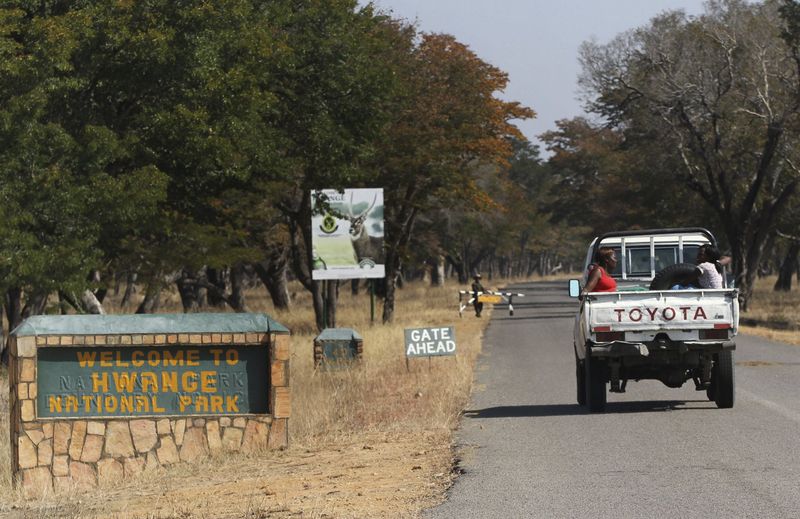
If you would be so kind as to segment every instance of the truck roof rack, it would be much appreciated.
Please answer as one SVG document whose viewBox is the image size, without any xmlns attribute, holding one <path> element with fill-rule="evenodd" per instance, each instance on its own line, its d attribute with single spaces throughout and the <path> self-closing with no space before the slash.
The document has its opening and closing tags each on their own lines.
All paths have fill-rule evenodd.
<svg viewBox="0 0 800 519">
<path fill-rule="evenodd" d="M 617 231 L 605 233 L 597 238 L 595 243 L 599 244 L 603 239 L 611 237 L 618 237 L 642 235 L 662 235 L 677 234 L 700 233 L 706 235 L 709 239 L 712 245 L 716 246 L 717 244 L 715 237 L 709 230 L 701 227 L 686 227 L 684 228 L 672 228 L 652 229 Z"/>
</svg>

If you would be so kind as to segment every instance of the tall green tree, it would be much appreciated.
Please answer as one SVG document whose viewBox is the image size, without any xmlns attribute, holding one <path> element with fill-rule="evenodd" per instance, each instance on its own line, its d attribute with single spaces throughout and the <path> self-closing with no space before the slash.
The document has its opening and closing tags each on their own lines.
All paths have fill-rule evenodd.
<svg viewBox="0 0 800 519">
<path fill-rule="evenodd" d="M 0 10 L 0 149 L 0 209 L 3 219 L 0 237 L 2 288 L 6 296 L 5 305 L 10 327 L 15 327 L 24 316 L 44 311 L 48 294 L 56 290 L 65 292 L 82 291 L 89 287 L 88 274 L 104 262 L 122 235 L 131 232 L 138 223 L 154 214 L 156 205 L 165 198 L 165 176 L 149 163 L 130 161 L 130 142 L 92 120 L 77 121 L 70 109 L 70 101 L 86 94 L 86 79 L 76 72 L 76 55 L 86 39 L 88 23 L 84 12 L 71 11 L 61 3 L 6 2 Z"/>
<path fill-rule="evenodd" d="M 586 44 L 582 50 L 583 73 L 582 82 L 592 101 L 592 109 L 623 130 L 646 130 L 683 165 L 677 175 L 714 211 L 731 247 L 742 308 L 747 308 L 760 260 L 777 218 L 786 208 L 798 185 L 797 119 L 800 108 L 800 88 L 797 64 L 792 51 L 780 34 L 784 25 L 775 2 L 750 4 L 735 0 L 710 1 L 704 14 L 690 19 L 680 12 L 667 13 L 654 19 L 649 26 L 621 35 L 608 45 Z"/>
<path fill-rule="evenodd" d="M 505 102 L 494 96 L 507 86 L 508 78 L 504 72 L 483 61 L 464 45 L 448 35 L 423 34 L 420 41 L 394 59 L 393 63 L 401 82 L 389 110 L 392 116 L 379 142 L 375 165 L 378 175 L 376 180 L 392 194 L 386 204 L 386 284 L 383 320 L 387 322 L 393 319 L 396 282 L 417 220 L 423 213 L 441 208 L 469 205 L 479 209 L 490 209 L 494 204 L 490 196 L 478 186 L 478 179 L 485 166 L 506 166 L 512 154 L 511 137 L 522 138 L 519 131 L 510 121 L 534 116 L 533 111 L 515 102 Z"/>
</svg>

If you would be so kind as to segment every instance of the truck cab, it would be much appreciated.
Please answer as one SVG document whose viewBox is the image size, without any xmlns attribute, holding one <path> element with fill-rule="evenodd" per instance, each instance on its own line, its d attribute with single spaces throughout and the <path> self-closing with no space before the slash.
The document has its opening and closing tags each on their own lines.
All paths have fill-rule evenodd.
<svg viewBox="0 0 800 519">
<path fill-rule="evenodd" d="M 736 289 L 726 287 L 673 290 L 673 276 L 691 271 L 700 245 L 717 245 L 713 234 L 704 228 L 678 228 L 607 233 L 594 239 L 588 248 L 582 279 L 570 281 L 570 295 L 576 298 L 587 279 L 589 267 L 599 247 L 613 247 L 620 261 L 611 276 L 617 280 L 617 292 L 591 292 L 581 301 L 576 317 L 573 336 L 576 366 L 577 398 L 579 404 L 588 406 L 591 411 L 602 411 L 606 406 L 607 392 L 625 392 L 629 381 L 655 379 L 674 389 L 690 380 L 721 408 L 732 407 L 734 402 L 733 339 L 738 330 L 738 303 Z"/>
</svg>

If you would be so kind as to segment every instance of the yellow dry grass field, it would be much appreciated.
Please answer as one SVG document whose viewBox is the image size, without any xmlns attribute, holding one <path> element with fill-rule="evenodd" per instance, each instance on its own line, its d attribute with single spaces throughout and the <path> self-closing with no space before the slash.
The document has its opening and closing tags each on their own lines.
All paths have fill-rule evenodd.
<svg viewBox="0 0 800 519">
<path fill-rule="evenodd" d="M 753 319 L 759 322 L 759 326 L 740 326 L 740 332 L 760 336 L 772 340 L 800 345 L 800 285 L 795 278 L 793 282 L 792 290 L 788 292 L 775 292 L 773 288 L 777 276 L 768 276 L 757 280 L 749 311 L 742 313 L 742 319 Z M 774 329 L 769 326 L 779 325 L 789 329 Z"/>
<path fill-rule="evenodd" d="M 316 334 L 308 294 L 297 286 L 291 312 L 274 312 L 263 289 L 253 289 L 248 295 L 249 310 L 265 312 L 292 330 L 291 381 L 293 399 L 289 449 L 252 455 L 228 454 L 195 463 L 156 469 L 113 487 L 46 497 L 35 501 L 25 500 L 11 487 L 7 380 L 4 372 L 0 389 L 0 513 L 15 517 L 119 517 L 142 518 L 291 517 L 414 517 L 424 508 L 436 504 L 452 481 L 451 435 L 469 395 L 473 368 L 489 312 L 481 320 L 466 312 L 461 320 L 457 313 L 457 285 L 435 288 L 413 283 L 398 291 L 396 321 L 390 326 L 380 325 L 381 306 L 376 307 L 376 324 L 370 324 L 369 296 L 363 288 L 359 296 L 351 296 L 349 283 L 341 285 L 336 324 L 356 329 L 364 338 L 364 359 L 360 365 L 350 370 L 315 371 L 313 363 L 313 338 Z M 454 324 L 458 348 L 457 357 L 405 360 L 403 328 Z M 177 294 L 170 294 L 167 310 L 180 311 Z"/>
</svg>

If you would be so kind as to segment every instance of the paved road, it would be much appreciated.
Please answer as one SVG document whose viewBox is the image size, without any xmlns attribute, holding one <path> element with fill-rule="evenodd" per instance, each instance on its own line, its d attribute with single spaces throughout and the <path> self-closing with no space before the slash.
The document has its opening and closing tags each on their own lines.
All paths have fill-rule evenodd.
<svg viewBox="0 0 800 519">
<path fill-rule="evenodd" d="M 605 414 L 587 414 L 575 401 L 574 361 L 571 340 L 575 303 L 566 297 L 566 282 L 522 285 L 516 288 L 525 293 L 513 318 L 496 308 L 484 342 L 484 352 L 478 364 L 471 408 L 465 413 L 459 433 L 462 474 L 450 492 L 446 503 L 425 513 L 430 518 L 514 517 L 681 518 L 740 517 L 775 518 L 800 518 L 800 348 L 746 336 L 738 337 L 736 357 L 737 399 L 734 409 L 719 410 L 689 383 L 680 389 L 670 389 L 655 381 L 629 382 L 626 394 L 610 394 Z"/>
</svg>

